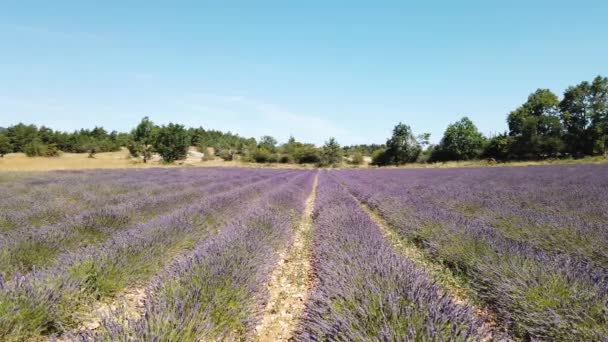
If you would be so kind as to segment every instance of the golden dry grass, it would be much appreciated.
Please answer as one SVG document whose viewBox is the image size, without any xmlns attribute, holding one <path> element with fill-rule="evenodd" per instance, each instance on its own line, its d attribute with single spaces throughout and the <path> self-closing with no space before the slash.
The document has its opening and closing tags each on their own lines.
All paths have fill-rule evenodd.
<svg viewBox="0 0 608 342">
<path fill-rule="evenodd" d="M 217 158 L 213 160 L 203 161 L 199 158 L 190 157 L 183 161 L 179 161 L 173 164 L 165 164 L 159 158 L 155 158 L 151 161 L 144 163 L 138 159 L 130 158 L 127 150 L 123 149 L 119 152 L 96 153 L 95 158 L 89 158 L 87 153 L 63 153 L 58 157 L 28 157 L 22 153 L 11 153 L 0 159 L 0 171 L 37 171 L 60 170 L 91 169 L 138 168 L 157 167 L 181 167 L 185 166 L 198 167 L 238 167 L 261 168 L 288 168 L 309 169 L 316 167 L 312 164 L 281 164 L 277 163 L 267 164 L 252 163 L 240 161 L 227 161 Z M 608 158 L 600 156 L 577 159 L 511 162 L 503 163 L 490 163 L 484 160 L 422 164 L 407 164 L 397 168 L 443 168 L 466 167 L 491 167 L 570 164 L 608 163 Z M 345 164 L 338 169 L 357 168 L 374 168 L 366 162 L 364 165 L 351 165 Z"/>
<path fill-rule="evenodd" d="M 409 164 L 400 167 L 442 168 L 467 167 L 486 167 L 523 166 L 546 165 L 556 165 L 579 164 L 597 164 L 608 163 L 608 158 L 603 156 L 595 156 L 593 157 L 587 157 L 579 159 L 553 159 L 538 161 L 513 161 L 501 163 L 491 162 L 484 160 L 458 161 L 452 161 L 439 163 L 419 164 Z"/>
<path fill-rule="evenodd" d="M 558 165 L 581 164 L 601 164 L 608 163 L 608 156 L 594 156 L 577 159 L 558 159 L 535 161 L 526 161 L 492 162 L 485 160 L 455 161 L 428 163 L 411 163 L 398 166 L 384 166 L 381 168 L 455 168 L 478 167 L 509 167 L 543 165 Z M 345 164 L 338 169 L 361 168 L 377 168 L 377 166 L 367 164 L 365 165 L 351 165 Z"/>
<path fill-rule="evenodd" d="M 0 159 L 0 170 L 5 171 L 42 171 L 51 170 L 84 169 L 115 168 L 141 167 L 158 166 L 158 162 L 146 164 L 130 158 L 127 151 L 118 151 L 120 152 L 99 153 L 95 155 L 95 158 L 89 158 L 87 153 L 78 154 L 76 153 L 63 153 L 58 157 L 44 158 L 46 157 L 28 157 L 22 153 L 11 153 Z"/>
<path fill-rule="evenodd" d="M 93 169 L 139 168 L 158 167 L 181 167 L 185 166 L 198 167 L 246 167 L 259 168 L 263 167 L 278 168 L 313 168 L 313 165 L 277 164 L 267 164 L 249 163 L 238 161 L 224 161 L 218 158 L 214 160 L 203 161 L 199 158 L 194 158 L 190 157 L 183 161 L 179 161 L 172 164 L 165 164 L 159 158 L 155 158 L 147 163 L 143 163 L 140 159 L 131 158 L 127 150 L 123 150 L 116 152 L 97 153 L 94 158 L 89 158 L 88 153 L 63 153 L 57 157 L 28 157 L 22 153 L 13 153 L 5 155 L 4 158 L 0 158 L 0 171 L 39 171 L 62 170 Z"/>
</svg>

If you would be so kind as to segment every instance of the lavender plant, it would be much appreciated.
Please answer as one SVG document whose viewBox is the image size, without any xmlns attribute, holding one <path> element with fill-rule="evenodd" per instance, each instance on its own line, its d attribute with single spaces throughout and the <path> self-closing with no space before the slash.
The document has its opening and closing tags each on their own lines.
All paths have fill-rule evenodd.
<svg viewBox="0 0 608 342">
<path fill-rule="evenodd" d="M 215 182 L 212 171 L 206 180 L 199 180 L 200 177 L 189 176 L 192 180 L 175 177 L 182 180 L 177 186 L 173 185 L 175 180 L 168 179 L 164 186 L 170 189 L 157 194 L 137 192 L 124 197 L 119 197 L 121 203 L 98 206 L 94 209 L 82 212 L 55 225 L 51 225 L 37 229 L 26 226 L 3 234 L 0 243 L 0 266 L 8 276 L 14 272 L 29 272 L 35 267 L 42 267 L 50 265 L 61 252 L 76 249 L 80 246 L 101 243 L 113 233 L 129 227 L 129 225 L 148 220 L 163 213 L 178 209 L 182 205 L 213 194 L 228 190 L 243 183 L 236 178 L 228 177 Z"/>
<path fill-rule="evenodd" d="M 608 276 L 607 268 L 608 232 L 605 228 L 608 223 L 608 168 L 604 165 L 549 166 L 547 167 L 419 170 L 343 171 L 337 176 L 357 197 L 378 212 L 405 237 L 426 251 L 429 256 L 465 279 L 476 293 L 479 300 L 494 310 L 509 327 L 513 336 L 529 339 L 566 340 L 602 340 L 608 337 Z"/>
<path fill-rule="evenodd" d="M 395 252 L 382 235 L 378 227 L 362 209 L 352 196 L 333 179 L 327 171 L 320 176 L 314 215 L 315 229 L 313 252 L 314 256 L 315 288 L 307 304 L 297 340 L 335 340 L 344 341 L 393 340 L 463 340 L 480 338 L 484 333 L 483 322 L 474 315 L 474 308 L 466 304 L 458 304 L 451 298 L 444 294 L 425 272 Z"/>
<path fill-rule="evenodd" d="M 217 236 L 203 241 L 186 257 L 177 262 L 158 276 L 148 290 L 148 299 L 143 316 L 138 319 L 129 319 L 127 314 L 118 314 L 104 322 L 105 333 L 80 335 L 81 339 L 118 340 L 134 341 L 139 340 L 161 341 L 170 340 L 211 340 L 240 339 L 250 337 L 259 312 L 263 308 L 265 297 L 265 284 L 276 261 L 276 251 L 291 239 L 292 228 L 302 213 L 306 197 L 311 190 L 313 176 L 311 172 L 303 172 L 287 182 L 276 178 L 271 186 L 272 191 L 264 195 L 260 202 L 247 207 L 236 220 L 229 223 Z"/>
<path fill-rule="evenodd" d="M 10 279 L 0 281 L 0 338 L 18 340 L 30 336 L 60 333 L 77 327 L 97 300 L 109 297 L 127 286 L 146 279 L 163 267 L 163 260 L 168 260 L 218 231 L 218 225 L 232 215 L 231 210 L 238 211 L 267 190 L 270 182 L 281 182 L 289 178 L 293 171 L 269 171 L 250 172 L 238 171 L 242 180 L 232 179 L 232 186 L 200 199 L 177 210 L 148 221 L 135 224 L 132 228 L 111 234 L 109 240 L 100 245 L 88 245 L 65 253 L 59 259 L 56 266 L 47 270 L 42 269 L 25 275 L 16 274 Z"/>
</svg>

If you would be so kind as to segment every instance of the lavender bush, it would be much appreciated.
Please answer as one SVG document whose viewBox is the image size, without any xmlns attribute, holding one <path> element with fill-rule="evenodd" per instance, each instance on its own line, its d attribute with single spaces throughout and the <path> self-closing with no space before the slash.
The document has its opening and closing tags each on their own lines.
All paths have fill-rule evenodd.
<svg viewBox="0 0 608 342">
<path fill-rule="evenodd" d="M 58 259 L 56 266 L 48 269 L 40 269 L 25 275 L 15 274 L 11 278 L 0 281 L 0 338 L 18 340 L 24 337 L 60 333 L 77 327 L 95 302 L 139 281 L 145 280 L 163 267 L 164 263 L 217 231 L 222 222 L 233 216 L 234 211 L 239 212 L 252 200 L 256 199 L 269 189 L 269 185 L 283 182 L 295 175 L 295 171 L 274 171 L 220 170 L 227 173 L 236 172 L 239 176 L 218 181 L 232 183 L 227 187 L 222 185 L 220 191 L 213 192 L 173 211 L 158 216 L 152 220 L 136 223 L 130 228 L 112 233 L 102 245 L 89 245 L 66 251 Z M 205 185 L 198 190 L 205 190 Z M 190 171 L 196 174 L 201 171 Z"/>
<path fill-rule="evenodd" d="M 4 272 L 9 275 L 14 272 L 29 272 L 35 267 L 47 266 L 53 262 L 59 253 L 75 249 L 83 245 L 94 244 L 102 242 L 115 231 L 121 230 L 133 223 L 144 221 L 216 192 L 225 191 L 240 183 L 235 179 L 228 177 L 219 182 L 213 181 L 212 173 L 204 176 L 209 180 L 200 180 L 192 175 L 188 178 L 176 177 L 181 183 L 174 185 L 175 179 L 168 178 L 165 184 L 165 191 L 156 193 L 137 192 L 118 198 L 122 201 L 116 204 L 106 203 L 97 203 L 96 208 L 75 215 L 55 224 L 36 229 L 30 226 L 26 225 L 2 235 L 0 242 L 0 265 Z M 101 196 L 105 195 L 102 191 Z"/>
<path fill-rule="evenodd" d="M 604 165 L 578 165 L 542 167 L 420 170 L 342 171 L 337 176 L 358 198 L 377 211 L 405 237 L 425 250 L 435 260 L 450 267 L 454 273 L 463 277 L 476 292 L 479 299 L 492 309 L 508 324 L 513 335 L 529 339 L 568 340 L 600 340 L 608 338 L 608 229 L 608 167 Z"/>
<path fill-rule="evenodd" d="M 316 278 L 315 288 L 306 306 L 304 317 L 297 340 L 338 340 L 342 341 L 393 340 L 458 340 L 475 339 L 485 334 L 481 320 L 475 317 L 473 308 L 465 304 L 459 304 L 441 292 L 424 271 L 396 253 L 382 235 L 379 229 L 348 192 L 344 189 L 325 171 L 320 178 L 314 215 L 315 229 L 313 253 Z"/>
<path fill-rule="evenodd" d="M 313 247 L 314 286 L 294 340 L 479 340 L 509 338 L 529 340 L 608 340 L 608 165 L 575 165 L 567 166 L 511 168 L 348 170 L 320 172 L 314 212 Z M 316 171 L 224 168 L 66 171 L 0 175 L 0 340 L 12 341 L 54 339 L 145 341 L 186 340 L 249 340 L 259 319 L 268 296 L 266 285 L 280 251 L 293 240 L 292 227 L 299 222 Z M 472 298 L 464 303 L 449 296 L 424 269 L 394 250 L 359 202 L 380 214 L 397 234 L 422 251 L 427 262 L 452 272 Z M 143 290 L 145 294 L 144 306 L 111 308 L 131 290 Z M 98 329 L 78 331 L 91 321 L 100 322 L 100 307 L 111 307 Z M 491 316 L 496 322 L 482 321 Z"/>
<path fill-rule="evenodd" d="M 182 341 L 199 340 L 242 339 L 250 336 L 258 314 L 265 304 L 265 284 L 276 261 L 276 251 L 290 241 L 293 225 L 298 223 L 304 207 L 304 202 L 312 187 L 313 174 L 309 171 L 298 174 L 289 181 L 274 179 L 271 191 L 263 195 L 260 201 L 247 207 L 236 220 L 229 222 L 217 236 L 203 241 L 186 257 L 177 262 L 158 275 L 148 290 L 148 299 L 143 316 L 139 319 L 129 319 L 127 314 L 117 314 L 104 322 L 105 333 L 79 336 L 83 339 L 138 341 L 142 340 L 155 341 L 178 340 Z"/>
</svg>

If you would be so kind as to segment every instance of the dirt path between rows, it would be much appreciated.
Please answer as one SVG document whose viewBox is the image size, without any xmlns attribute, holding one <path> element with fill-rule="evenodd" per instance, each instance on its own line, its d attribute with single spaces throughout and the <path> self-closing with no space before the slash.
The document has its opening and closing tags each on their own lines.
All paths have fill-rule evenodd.
<svg viewBox="0 0 608 342">
<path fill-rule="evenodd" d="M 313 222 L 312 215 L 314 207 L 319 174 L 317 173 L 314 180 L 312 190 L 308 198 L 301 222 L 296 228 L 293 244 L 279 253 L 279 262 L 272 274 L 268 286 L 270 297 L 262 316 L 260 323 L 255 330 L 255 341 L 287 341 L 293 336 L 297 323 L 303 312 L 308 295 L 312 286 L 311 246 Z"/>
</svg>

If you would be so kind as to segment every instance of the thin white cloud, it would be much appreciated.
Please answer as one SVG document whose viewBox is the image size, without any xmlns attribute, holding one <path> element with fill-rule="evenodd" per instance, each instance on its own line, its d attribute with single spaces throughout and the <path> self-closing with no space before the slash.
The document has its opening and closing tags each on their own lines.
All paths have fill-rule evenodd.
<svg viewBox="0 0 608 342">
<path fill-rule="evenodd" d="M 270 135 L 285 143 L 291 134 L 299 141 L 314 143 L 321 146 L 332 135 L 342 144 L 354 143 L 358 140 L 355 134 L 344 127 L 323 117 L 297 113 L 269 103 L 238 95 L 222 95 L 202 93 L 182 96 L 169 95 L 165 97 L 116 99 L 111 98 L 107 101 L 100 101 L 100 97 L 79 97 L 80 101 L 74 101 L 69 94 L 41 95 L 37 93 L 32 95 L 17 97 L 0 96 L 0 126 L 6 126 L 22 121 L 28 123 L 42 124 L 61 130 L 69 130 L 96 125 L 100 125 L 110 129 L 125 131 L 133 127 L 142 116 L 147 115 L 155 122 L 159 124 L 174 122 L 193 127 L 202 126 L 206 128 L 232 132 L 242 136 L 259 138 L 264 135 Z"/>
<path fill-rule="evenodd" d="M 242 135 L 250 135 L 258 137 L 262 135 L 272 135 L 282 140 L 286 140 L 289 134 L 293 134 L 298 140 L 321 144 L 331 136 L 344 140 L 350 136 L 348 131 L 332 122 L 321 117 L 297 113 L 284 109 L 276 105 L 238 95 L 223 95 L 203 93 L 187 96 L 177 101 L 183 112 L 190 112 L 201 115 L 206 121 L 216 125 L 216 128 L 229 129 Z"/>
</svg>

